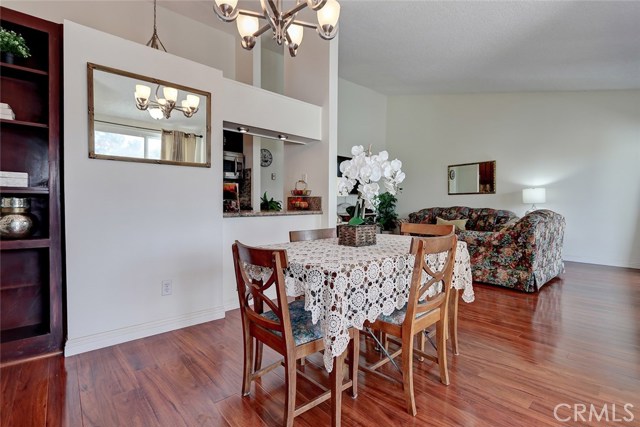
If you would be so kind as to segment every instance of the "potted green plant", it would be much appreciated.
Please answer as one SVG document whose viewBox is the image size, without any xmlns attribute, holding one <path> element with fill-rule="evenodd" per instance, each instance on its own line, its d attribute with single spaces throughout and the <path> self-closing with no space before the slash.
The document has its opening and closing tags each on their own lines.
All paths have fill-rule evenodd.
<svg viewBox="0 0 640 427">
<path fill-rule="evenodd" d="M 30 55 L 29 49 L 23 37 L 14 31 L 5 29 L 0 27 L 0 50 L 2 62 L 12 64 L 14 61 L 14 55 L 23 58 L 28 58 Z"/>
<path fill-rule="evenodd" d="M 260 206 L 261 210 L 268 211 L 281 211 L 282 209 L 281 202 L 277 201 L 276 201 L 271 197 L 270 199 L 267 195 L 267 194 L 266 190 L 264 194 L 261 198 L 261 202 Z"/>
<path fill-rule="evenodd" d="M 377 223 L 383 232 L 392 232 L 397 226 L 398 217 L 396 210 L 397 196 L 388 192 L 378 195 L 377 218 Z"/>
</svg>

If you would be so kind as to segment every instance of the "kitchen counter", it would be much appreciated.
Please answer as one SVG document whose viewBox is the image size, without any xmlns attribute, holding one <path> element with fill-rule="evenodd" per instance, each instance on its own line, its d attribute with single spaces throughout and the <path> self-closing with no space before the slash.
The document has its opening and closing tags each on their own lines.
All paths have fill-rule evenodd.
<svg viewBox="0 0 640 427">
<path fill-rule="evenodd" d="M 223 218 L 248 217 L 254 217 L 277 216 L 300 215 L 320 215 L 323 213 L 322 210 L 288 210 L 284 211 L 251 211 L 229 212 L 223 212 Z"/>
</svg>

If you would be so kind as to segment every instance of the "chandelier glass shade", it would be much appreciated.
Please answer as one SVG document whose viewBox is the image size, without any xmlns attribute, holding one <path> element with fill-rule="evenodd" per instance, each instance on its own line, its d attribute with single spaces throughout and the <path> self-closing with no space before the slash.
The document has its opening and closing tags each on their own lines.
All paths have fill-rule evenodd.
<svg viewBox="0 0 640 427">
<path fill-rule="evenodd" d="M 284 43 L 287 47 L 291 56 L 295 57 L 303 38 L 303 31 L 305 27 L 315 29 L 321 38 L 328 40 L 333 39 L 337 33 L 337 26 L 340 13 L 340 4 L 335 0 L 296 0 L 296 5 L 289 10 L 283 10 L 283 0 L 260 0 L 262 12 L 256 12 L 237 8 L 238 0 L 215 0 L 213 7 L 215 13 L 224 22 L 236 22 L 241 39 L 241 44 L 244 49 L 250 50 L 255 46 L 257 37 L 272 29 L 273 38 L 279 46 Z M 317 13 L 317 23 L 306 22 L 297 19 L 297 14 L 307 6 Z M 267 21 L 262 26 L 260 20 Z"/>
<path fill-rule="evenodd" d="M 159 97 L 160 84 L 156 87 L 155 96 L 155 101 L 150 99 L 151 87 L 137 83 L 134 95 L 137 109 L 144 111 L 148 111 L 152 118 L 159 120 L 163 118 L 169 119 L 173 110 L 181 111 L 188 119 L 198 112 L 200 99 L 197 95 L 187 94 L 185 99 L 178 104 L 178 89 L 166 86 L 162 88 L 163 97 Z"/>
</svg>

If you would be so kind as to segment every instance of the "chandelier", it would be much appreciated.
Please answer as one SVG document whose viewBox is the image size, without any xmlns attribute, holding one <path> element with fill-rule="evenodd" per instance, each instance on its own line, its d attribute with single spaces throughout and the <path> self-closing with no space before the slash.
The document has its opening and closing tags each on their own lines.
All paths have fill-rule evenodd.
<svg viewBox="0 0 640 427">
<path fill-rule="evenodd" d="M 178 89 L 166 86 L 163 89 L 163 99 L 158 96 L 160 85 L 156 87 L 155 95 L 156 101 L 150 99 L 151 88 L 148 85 L 136 84 L 134 93 L 137 109 L 144 111 L 148 111 L 152 118 L 158 120 L 164 118 L 169 119 L 173 110 L 181 111 L 187 118 L 192 117 L 198 110 L 200 99 L 197 95 L 188 94 L 185 99 L 181 101 L 180 105 L 177 104 L 178 94 Z"/>
<path fill-rule="evenodd" d="M 262 11 L 261 13 L 236 8 L 238 0 L 215 0 L 213 7 L 215 13 L 223 22 L 230 22 L 237 21 L 237 26 L 241 39 L 241 44 L 244 49 L 250 50 L 255 46 L 256 38 L 271 29 L 275 40 L 278 45 L 286 44 L 291 56 L 295 57 L 303 38 L 303 27 L 315 29 L 321 38 L 328 40 L 333 39 L 337 33 L 337 25 L 340 12 L 340 4 L 335 0 L 296 0 L 296 5 L 288 11 L 283 11 L 282 0 L 260 0 Z M 296 19 L 297 13 L 308 6 L 317 13 L 318 23 L 314 24 Z M 267 20 L 266 24 L 260 26 L 259 19 Z"/>
<path fill-rule="evenodd" d="M 166 53 L 167 51 L 160 39 L 157 33 L 156 16 L 156 8 L 157 10 L 156 0 L 154 0 L 154 4 L 153 27 L 153 32 L 152 36 L 146 45 L 155 49 L 160 50 L 160 46 Z"/>
</svg>

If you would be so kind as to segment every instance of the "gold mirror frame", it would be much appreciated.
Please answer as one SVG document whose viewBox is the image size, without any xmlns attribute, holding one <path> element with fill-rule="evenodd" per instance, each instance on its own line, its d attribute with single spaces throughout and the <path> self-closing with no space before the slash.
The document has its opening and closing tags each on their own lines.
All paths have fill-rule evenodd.
<svg viewBox="0 0 640 427">
<path fill-rule="evenodd" d="M 463 164 L 449 165 L 447 171 L 447 189 L 448 195 L 490 194 L 496 194 L 496 161 L 490 161 L 467 163 Z M 467 171 L 472 173 L 476 173 L 477 178 L 473 178 L 474 182 L 467 180 L 466 187 L 461 191 L 456 191 L 452 192 L 452 185 L 460 176 L 462 171 Z M 468 191 L 470 186 L 476 186 L 476 191 Z M 477 166 L 477 174 L 474 170 L 473 166 Z"/>
<path fill-rule="evenodd" d="M 112 160 L 132 162 L 186 166 L 211 168 L 211 93 L 185 86 L 105 66 L 91 63 L 87 63 L 88 101 L 88 106 L 89 158 L 95 159 Z M 133 157 L 96 154 L 95 149 L 95 118 L 94 114 L 95 110 L 94 85 L 94 70 L 113 74 L 150 83 L 155 85 L 168 86 L 187 92 L 199 95 L 206 99 L 205 104 L 206 108 L 205 115 L 205 134 L 205 162 L 192 162 L 168 160 L 156 159 L 149 159 Z M 131 102 L 134 103 L 134 97 L 132 92 L 131 97 Z M 200 108 L 197 114 L 202 112 L 202 108 Z"/>
</svg>

